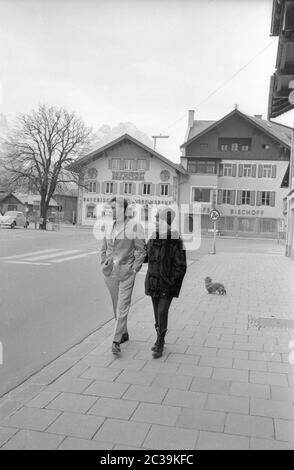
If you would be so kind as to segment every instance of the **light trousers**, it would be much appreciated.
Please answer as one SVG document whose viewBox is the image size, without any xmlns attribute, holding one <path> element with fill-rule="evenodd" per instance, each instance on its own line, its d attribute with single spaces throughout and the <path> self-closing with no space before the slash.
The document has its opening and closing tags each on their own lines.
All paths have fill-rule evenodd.
<svg viewBox="0 0 294 470">
<path fill-rule="evenodd" d="M 105 276 L 105 282 L 109 290 L 111 296 L 115 321 L 115 325 L 113 339 L 114 342 L 120 342 L 123 334 L 127 332 L 127 322 L 128 314 L 130 309 L 131 301 L 132 294 L 135 281 L 135 273 L 131 273 L 127 279 L 123 280 L 119 280 L 119 278 L 114 271 L 110 276 Z"/>
</svg>

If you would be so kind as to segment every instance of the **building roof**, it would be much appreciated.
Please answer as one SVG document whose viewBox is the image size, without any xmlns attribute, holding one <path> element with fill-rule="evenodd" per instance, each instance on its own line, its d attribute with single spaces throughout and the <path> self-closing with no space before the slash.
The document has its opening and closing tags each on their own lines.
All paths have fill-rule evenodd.
<svg viewBox="0 0 294 470">
<path fill-rule="evenodd" d="M 123 134 L 123 135 L 103 146 L 88 154 L 84 156 L 79 158 L 67 168 L 72 171 L 79 172 L 82 167 L 90 162 L 99 158 L 109 149 L 124 140 L 128 140 L 132 142 L 136 145 L 140 147 L 153 156 L 157 158 L 164 163 L 168 165 L 180 173 L 187 174 L 186 170 L 182 166 L 181 164 L 177 164 L 173 162 L 144 144 L 128 134 Z"/>
<path fill-rule="evenodd" d="M 25 193 L 11 192 L 13 193 L 6 194 L 5 198 L 10 195 L 13 195 L 21 204 L 26 205 L 24 204 L 33 205 L 34 203 L 35 202 L 39 202 L 41 201 L 41 197 L 40 195 L 24 194 Z M 49 206 L 58 206 L 57 202 L 53 199 L 51 198 Z M 2 201 L 4 199 L 3 197 Z"/>
<path fill-rule="evenodd" d="M 283 145 L 289 148 L 291 147 L 292 130 L 290 127 L 270 121 L 255 117 L 247 115 L 241 112 L 237 109 L 234 110 L 219 120 L 217 121 L 204 121 L 194 120 L 194 124 L 190 129 L 187 140 L 181 146 L 181 148 L 185 147 L 193 141 L 199 138 L 199 137 L 212 130 L 218 125 L 234 115 L 238 115 L 242 117 L 252 124 L 260 129 Z"/>
</svg>

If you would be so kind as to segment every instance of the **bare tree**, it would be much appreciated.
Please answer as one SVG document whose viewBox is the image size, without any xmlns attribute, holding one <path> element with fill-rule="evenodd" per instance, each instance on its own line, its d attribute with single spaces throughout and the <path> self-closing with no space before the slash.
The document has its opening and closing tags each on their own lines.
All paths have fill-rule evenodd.
<svg viewBox="0 0 294 470">
<path fill-rule="evenodd" d="M 63 108 L 41 105 L 30 114 L 22 114 L 17 117 L 15 127 L 5 142 L 3 156 L 5 169 L 9 171 L 12 184 L 27 185 L 35 192 L 41 195 L 40 208 L 40 215 L 43 221 L 40 225 L 41 229 L 46 230 L 47 213 L 50 201 L 57 186 L 61 183 L 78 182 L 76 174 L 66 169 L 74 160 L 88 149 L 91 130 L 86 127 L 81 119 Z"/>
</svg>

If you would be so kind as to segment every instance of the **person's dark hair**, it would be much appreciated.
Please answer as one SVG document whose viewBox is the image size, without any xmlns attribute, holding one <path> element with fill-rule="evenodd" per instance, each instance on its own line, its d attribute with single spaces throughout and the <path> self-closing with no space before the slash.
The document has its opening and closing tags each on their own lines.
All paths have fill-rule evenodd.
<svg viewBox="0 0 294 470">
<path fill-rule="evenodd" d="M 129 204 L 128 200 L 126 198 L 114 196 L 114 198 L 113 196 L 109 202 L 109 204 L 114 203 L 112 202 L 118 203 L 116 202 L 123 203 L 124 208 L 124 212 L 126 212 L 126 210 Z"/>
</svg>

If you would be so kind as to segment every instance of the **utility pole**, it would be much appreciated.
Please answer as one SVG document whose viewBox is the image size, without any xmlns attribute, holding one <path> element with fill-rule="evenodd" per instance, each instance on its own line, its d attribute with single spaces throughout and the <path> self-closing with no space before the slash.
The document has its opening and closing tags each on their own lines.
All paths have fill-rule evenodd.
<svg viewBox="0 0 294 470">
<path fill-rule="evenodd" d="M 155 135 L 151 137 L 154 139 L 154 152 L 156 148 L 156 140 L 160 138 L 169 138 L 169 136 L 166 136 L 161 134 L 159 135 Z"/>
</svg>

